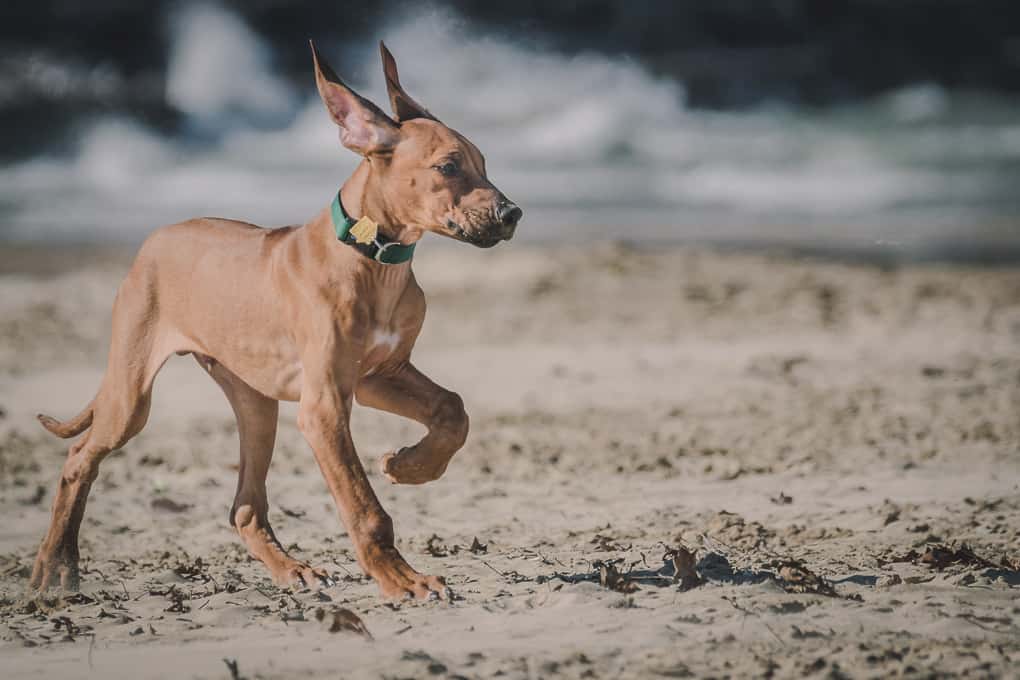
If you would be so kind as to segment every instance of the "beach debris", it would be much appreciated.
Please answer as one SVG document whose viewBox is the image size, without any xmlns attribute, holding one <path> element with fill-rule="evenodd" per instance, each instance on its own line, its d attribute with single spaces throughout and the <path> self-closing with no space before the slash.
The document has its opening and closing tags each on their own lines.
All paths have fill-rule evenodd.
<svg viewBox="0 0 1020 680">
<path fill-rule="evenodd" d="M 151 501 L 150 505 L 152 509 L 165 512 L 174 513 L 181 513 L 186 511 L 191 508 L 191 504 L 179 503 L 168 497 L 164 496 L 158 496 Z"/>
<path fill-rule="evenodd" d="M 921 556 L 919 561 L 933 569 L 941 571 L 951 564 L 962 563 L 966 565 L 973 564 L 980 566 L 987 566 L 991 564 L 978 557 L 965 545 L 958 549 L 950 549 L 942 544 L 929 546 Z"/>
<path fill-rule="evenodd" d="M 615 539 L 610 536 L 598 533 L 588 542 L 595 546 L 594 551 L 600 551 L 613 552 L 631 550 L 632 544 L 624 546 Z"/>
<path fill-rule="evenodd" d="M 231 680 L 247 680 L 247 676 L 241 675 L 239 670 L 238 661 L 235 659 L 222 658 L 223 661 L 227 667 L 231 677 Z"/>
<path fill-rule="evenodd" d="M 187 596 L 183 593 L 177 590 L 176 584 L 172 586 L 162 594 L 172 603 L 163 611 L 173 613 L 186 613 L 191 611 L 190 606 L 186 604 Z M 154 594 L 158 595 L 159 593 L 150 592 L 150 594 Z"/>
<path fill-rule="evenodd" d="M 89 605 L 94 604 L 97 600 L 79 592 L 73 592 L 60 598 L 60 602 L 63 604 L 82 605 Z"/>
<path fill-rule="evenodd" d="M 69 617 L 65 616 L 52 617 L 50 621 L 53 625 L 53 631 L 59 632 L 64 630 L 65 634 L 61 640 L 75 642 L 75 636 L 81 634 L 82 629 L 75 625 Z"/>
<path fill-rule="evenodd" d="M 591 563 L 593 570 L 597 571 L 600 585 L 605 588 L 618 592 L 627 594 L 632 593 L 639 589 L 638 585 L 626 575 L 620 573 L 615 564 L 620 560 L 610 561 L 597 560 Z"/>
<path fill-rule="evenodd" d="M 477 536 L 474 537 L 471 545 L 466 547 L 462 545 L 458 544 L 447 545 L 442 537 L 436 534 L 432 534 L 427 540 L 424 552 L 434 557 L 445 557 L 458 554 L 464 549 L 476 555 L 483 554 L 487 554 L 489 545 L 481 543 Z"/>
<path fill-rule="evenodd" d="M 480 562 L 492 571 L 513 584 L 534 581 L 542 583 L 546 580 L 541 574 L 539 577 L 535 578 L 524 575 L 515 570 L 503 571 L 496 568 L 484 559 L 479 558 Z"/>
<path fill-rule="evenodd" d="M 879 513 L 883 515 L 883 526 L 887 526 L 899 520 L 902 513 L 902 508 L 898 505 L 887 498 L 879 509 Z"/>
<path fill-rule="evenodd" d="M 175 574 L 185 580 L 205 583 L 210 581 L 211 577 L 206 572 L 207 565 L 204 562 L 201 557 L 197 557 L 192 561 L 181 560 L 179 557 L 177 562 L 171 569 Z"/>
<path fill-rule="evenodd" d="M 404 650 L 401 655 L 401 660 L 406 661 L 419 661 L 426 664 L 426 670 L 429 675 L 445 675 L 448 671 L 448 667 L 443 663 L 423 650 Z M 457 678 L 462 676 L 453 676 Z"/>
<path fill-rule="evenodd" d="M 780 491 L 777 497 L 770 497 L 770 501 L 774 504 L 779 505 L 787 505 L 793 503 L 793 498 Z"/>
<path fill-rule="evenodd" d="M 954 547 L 939 543 L 927 545 L 923 553 L 913 549 L 889 561 L 892 562 L 910 562 L 916 565 L 923 565 L 937 571 L 942 571 L 949 566 L 954 565 L 993 569 L 1003 569 L 1007 571 L 1019 571 L 1020 561 L 1016 558 L 1004 558 L 997 563 L 978 555 L 965 543 L 960 543 Z"/>
<path fill-rule="evenodd" d="M 816 574 L 798 560 L 792 559 L 785 559 L 771 564 L 777 571 L 779 585 L 787 592 L 794 593 L 817 594 L 832 597 L 839 597 L 831 583 L 822 577 Z"/>
<path fill-rule="evenodd" d="M 451 555 L 451 551 L 440 536 L 433 533 L 427 540 L 425 549 L 426 553 L 434 557 L 443 557 Z"/>
<path fill-rule="evenodd" d="M 326 623 L 329 633 L 346 632 L 352 632 L 369 640 L 374 640 L 374 638 L 358 615 L 346 608 L 335 608 L 328 611 L 319 607 L 315 612 L 315 617 L 317 621 Z"/>
<path fill-rule="evenodd" d="M 668 548 L 663 557 L 663 561 L 672 563 L 674 569 L 673 582 L 680 584 L 680 590 L 685 591 L 701 585 L 703 581 L 696 568 L 697 563 L 696 552 L 682 546 Z"/>
</svg>

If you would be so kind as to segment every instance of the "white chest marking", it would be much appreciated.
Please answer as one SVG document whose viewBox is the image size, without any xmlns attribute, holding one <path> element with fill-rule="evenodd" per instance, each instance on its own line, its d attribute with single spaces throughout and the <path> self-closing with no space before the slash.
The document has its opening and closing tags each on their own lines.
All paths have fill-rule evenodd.
<svg viewBox="0 0 1020 680">
<path fill-rule="evenodd" d="M 377 329 L 373 333 L 368 349 L 369 353 L 381 348 L 385 350 L 385 356 L 387 356 L 395 350 L 399 342 L 400 338 L 399 334 L 395 332 L 387 332 Z M 376 371 L 377 364 L 370 367 L 365 375 L 367 376 L 371 375 Z M 378 361 L 382 361 L 381 357 Z"/>
<path fill-rule="evenodd" d="M 400 338 L 399 334 L 395 332 L 386 332 L 378 329 L 374 331 L 370 345 L 370 349 L 385 347 L 388 349 L 388 353 L 392 353 L 396 348 L 399 342 Z"/>
</svg>

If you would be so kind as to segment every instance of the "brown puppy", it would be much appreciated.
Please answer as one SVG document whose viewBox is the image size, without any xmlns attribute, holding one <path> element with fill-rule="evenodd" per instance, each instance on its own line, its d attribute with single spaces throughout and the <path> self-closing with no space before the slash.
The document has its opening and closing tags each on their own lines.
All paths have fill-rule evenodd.
<svg viewBox="0 0 1020 680">
<path fill-rule="evenodd" d="M 344 85 L 312 46 L 318 92 L 339 129 L 342 144 L 364 158 L 332 204 L 303 226 L 268 230 L 237 221 L 203 218 L 161 228 L 145 241 L 115 299 L 107 371 L 96 396 L 80 414 L 65 424 L 40 414 L 42 425 L 62 438 L 84 433 L 70 448 L 54 498 L 51 523 L 35 562 L 30 584 L 41 590 L 58 583 L 69 590 L 78 587 L 78 534 L 91 484 L 104 457 L 140 431 L 148 418 L 152 380 L 170 355 L 192 353 L 224 391 L 236 415 L 240 441 L 240 472 L 230 518 L 252 555 L 263 562 L 279 584 L 326 582 L 326 573 L 288 555 L 270 528 L 265 481 L 274 445 L 279 400 L 299 401 L 298 425 L 313 450 L 364 571 L 377 581 L 385 597 L 427 597 L 447 592 L 442 578 L 417 573 L 395 549 L 392 522 L 373 492 L 352 442 L 348 420 L 353 401 L 413 419 L 429 428 L 421 442 L 384 456 L 381 470 L 393 483 L 418 484 L 437 479 L 465 440 L 469 423 L 460 396 L 433 383 L 409 361 L 425 312 L 425 300 L 410 267 L 411 245 L 429 231 L 487 248 L 511 237 L 522 212 L 486 178 L 484 159 L 472 142 L 444 125 L 403 91 L 391 53 L 380 45 L 394 120 Z"/>
</svg>

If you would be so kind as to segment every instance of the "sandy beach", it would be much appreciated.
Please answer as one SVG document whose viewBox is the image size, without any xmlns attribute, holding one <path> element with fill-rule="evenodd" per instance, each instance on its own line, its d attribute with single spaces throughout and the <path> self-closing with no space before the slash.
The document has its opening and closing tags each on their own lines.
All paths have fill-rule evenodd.
<svg viewBox="0 0 1020 680">
<path fill-rule="evenodd" d="M 226 523 L 237 471 L 236 427 L 226 399 L 190 357 L 172 359 L 157 380 L 150 421 L 144 432 L 103 464 L 81 532 L 82 592 L 35 597 L 26 589 L 67 444 L 37 426 L 36 411 L 67 418 L 88 401 L 103 375 L 112 296 L 131 259 L 124 249 L 50 253 L 12 248 L 0 258 L 0 547 L 0 673 L 5 678 L 524 678 L 1015 676 L 1020 666 L 1020 268 L 921 264 L 882 267 L 829 260 L 666 247 L 510 245 L 486 252 L 426 242 L 414 265 L 430 308 L 414 357 L 422 371 L 463 395 L 472 423 L 469 441 L 440 481 L 420 487 L 392 487 L 375 470 L 382 453 L 418 440 L 419 426 L 359 407 L 353 415 L 354 440 L 396 528 L 400 549 L 416 568 L 447 576 L 454 602 L 386 603 L 358 567 L 311 453 L 294 423 L 294 404 L 283 409 L 269 486 L 272 522 L 284 545 L 334 576 L 338 584 L 320 591 L 278 589 Z"/>
</svg>

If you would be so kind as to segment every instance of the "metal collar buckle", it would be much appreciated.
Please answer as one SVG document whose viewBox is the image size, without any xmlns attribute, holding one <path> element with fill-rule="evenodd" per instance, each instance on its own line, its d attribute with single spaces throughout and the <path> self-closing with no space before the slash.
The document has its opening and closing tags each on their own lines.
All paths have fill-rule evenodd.
<svg viewBox="0 0 1020 680">
<path fill-rule="evenodd" d="M 384 244 L 380 243 L 377 238 L 374 242 L 377 248 L 377 252 L 373 255 L 373 259 L 378 262 L 383 263 L 381 258 L 382 258 L 388 248 L 398 245 L 400 245 L 395 241 Z"/>
</svg>

